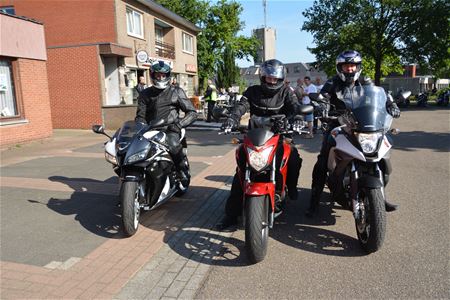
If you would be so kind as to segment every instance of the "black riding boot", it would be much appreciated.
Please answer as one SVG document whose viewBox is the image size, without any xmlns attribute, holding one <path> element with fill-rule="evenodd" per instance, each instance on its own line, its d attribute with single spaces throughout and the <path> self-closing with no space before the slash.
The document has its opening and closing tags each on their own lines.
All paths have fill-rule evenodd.
<svg viewBox="0 0 450 300">
<path fill-rule="evenodd" d="M 317 189 L 318 188 L 312 187 L 311 192 L 310 204 L 308 210 L 307 208 L 306 215 L 308 217 L 313 217 L 317 215 L 319 207 L 321 193 L 322 192 Z"/>
</svg>

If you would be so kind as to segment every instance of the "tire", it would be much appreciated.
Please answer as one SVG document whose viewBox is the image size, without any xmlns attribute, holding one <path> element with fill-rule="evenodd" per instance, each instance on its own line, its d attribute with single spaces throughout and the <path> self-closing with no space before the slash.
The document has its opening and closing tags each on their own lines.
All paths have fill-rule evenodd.
<svg viewBox="0 0 450 300">
<path fill-rule="evenodd" d="M 139 224 L 140 209 L 139 202 L 139 198 L 138 183 L 131 181 L 126 181 L 122 183 L 120 194 L 120 198 L 122 211 L 122 220 L 124 231 L 127 236 L 131 236 L 135 234 L 138 228 Z"/>
<path fill-rule="evenodd" d="M 245 242 L 248 258 L 253 263 L 257 263 L 263 260 L 267 252 L 269 232 L 268 221 L 268 200 L 266 196 L 258 196 L 256 197 L 248 197 L 245 201 Z"/>
<path fill-rule="evenodd" d="M 385 201 L 381 189 L 366 189 L 361 194 L 361 199 L 363 200 L 364 206 L 363 212 L 359 220 L 355 219 L 355 222 L 358 239 L 364 251 L 371 253 L 378 251 L 381 247 L 384 241 L 386 229 L 386 220 Z"/>
</svg>

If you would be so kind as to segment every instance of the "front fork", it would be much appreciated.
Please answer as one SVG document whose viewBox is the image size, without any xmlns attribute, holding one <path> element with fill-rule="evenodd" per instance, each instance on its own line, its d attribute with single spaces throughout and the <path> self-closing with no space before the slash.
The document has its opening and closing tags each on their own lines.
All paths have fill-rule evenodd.
<svg viewBox="0 0 450 300">
<path fill-rule="evenodd" d="M 275 200 L 276 194 L 275 196 L 276 178 L 276 156 L 275 156 L 272 161 L 272 169 L 270 175 L 270 184 L 274 186 L 273 187 L 268 189 L 269 190 L 267 195 L 269 196 L 271 209 L 270 209 L 268 224 L 262 224 L 265 226 L 269 226 L 269 228 L 273 228 L 274 221 L 275 217 Z M 243 192 L 244 200 L 245 203 L 246 188 L 246 186 L 247 186 L 251 184 L 250 172 L 250 168 L 247 161 L 246 166 L 246 168 L 244 180 L 244 194 Z M 245 204 L 244 202 L 243 204 L 243 208 L 245 208 Z"/>
<path fill-rule="evenodd" d="M 351 163 L 350 182 L 350 193 L 352 204 L 353 211 L 353 215 L 355 219 L 359 219 L 363 216 L 365 211 L 364 206 L 365 205 L 361 206 L 361 202 L 359 198 L 359 190 L 360 188 L 358 184 L 358 180 L 360 176 L 353 160 Z M 374 173 L 378 175 L 379 182 L 382 183 L 380 187 L 383 197 L 385 200 L 384 181 L 383 173 L 378 164 L 374 164 Z"/>
</svg>

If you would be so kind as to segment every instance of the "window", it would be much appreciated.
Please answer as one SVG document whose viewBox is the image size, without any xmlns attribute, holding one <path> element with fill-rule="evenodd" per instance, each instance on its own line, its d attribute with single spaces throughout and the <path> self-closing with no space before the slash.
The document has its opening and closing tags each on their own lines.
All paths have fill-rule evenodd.
<svg viewBox="0 0 450 300">
<path fill-rule="evenodd" d="M 300 73 L 300 66 L 294 66 L 294 73 Z"/>
<path fill-rule="evenodd" d="M 15 10 L 13 6 L 8 6 L 6 7 L 0 7 L 0 11 L 8 14 L 15 15 Z"/>
<path fill-rule="evenodd" d="M 163 43 L 164 37 L 163 29 L 161 27 L 155 26 L 155 38 L 157 42 L 159 42 Z"/>
<path fill-rule="evenodd" d="M 19 115 L 15 93 L 14 84 L 14 79 L 12 71 L 12 65 L 10 61 L 6 60 L 0 60 L 0 86 L 1 118 L 7 118 L 16 117 Z"/>
<path fill-rule="evenodd" d="M 189 52 L 187 53 L 193 54 L 193 36 L 190 35 L 183 32 L 182 35 L 182 50 L 185 52 Z"/>
<path fill-rule="evenodd" d="M 143 15 L 140 13 L 132 9 L 127 7 L 126 11 L 127 23 L 127 31 L 128 35 L 134 36 L 136 37 L 143 38 Z"/>
</svg>

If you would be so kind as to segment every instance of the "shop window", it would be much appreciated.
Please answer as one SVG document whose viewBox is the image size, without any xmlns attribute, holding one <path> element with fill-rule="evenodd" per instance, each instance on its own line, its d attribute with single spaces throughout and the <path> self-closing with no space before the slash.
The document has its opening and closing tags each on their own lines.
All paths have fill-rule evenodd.
<svg viewBox="0 0 450 300">
<path fill-rule="evenodd" d="M 0 62 L 0 85 L 1 119 L 11 118 L 15 118 L 19 117 L 18 103 L 15 90 L 13 69 L 11 61 L 2 59 Z"/>
<path fill-rule="evenodd" d="M 182 35 L 182 50 L 185 52 L 189 52 L 187 53 L 193 54 L 193 36 L 190 35 L 183 32 Z"/>
<path fill-rule="evenodd" d="M 13 6 L 8 6 L 4 7 L 0 7 L 0 12 L 3 12 L 11 15 L 15 15 L 15 10 Z"/>
<path fill-rule="evenodd" d="M 127 30 L 128 35 L 133 36 L 140 38 L 143 38 L 143 14 L 128 7 L 126 8 Z"/>
</svg>

